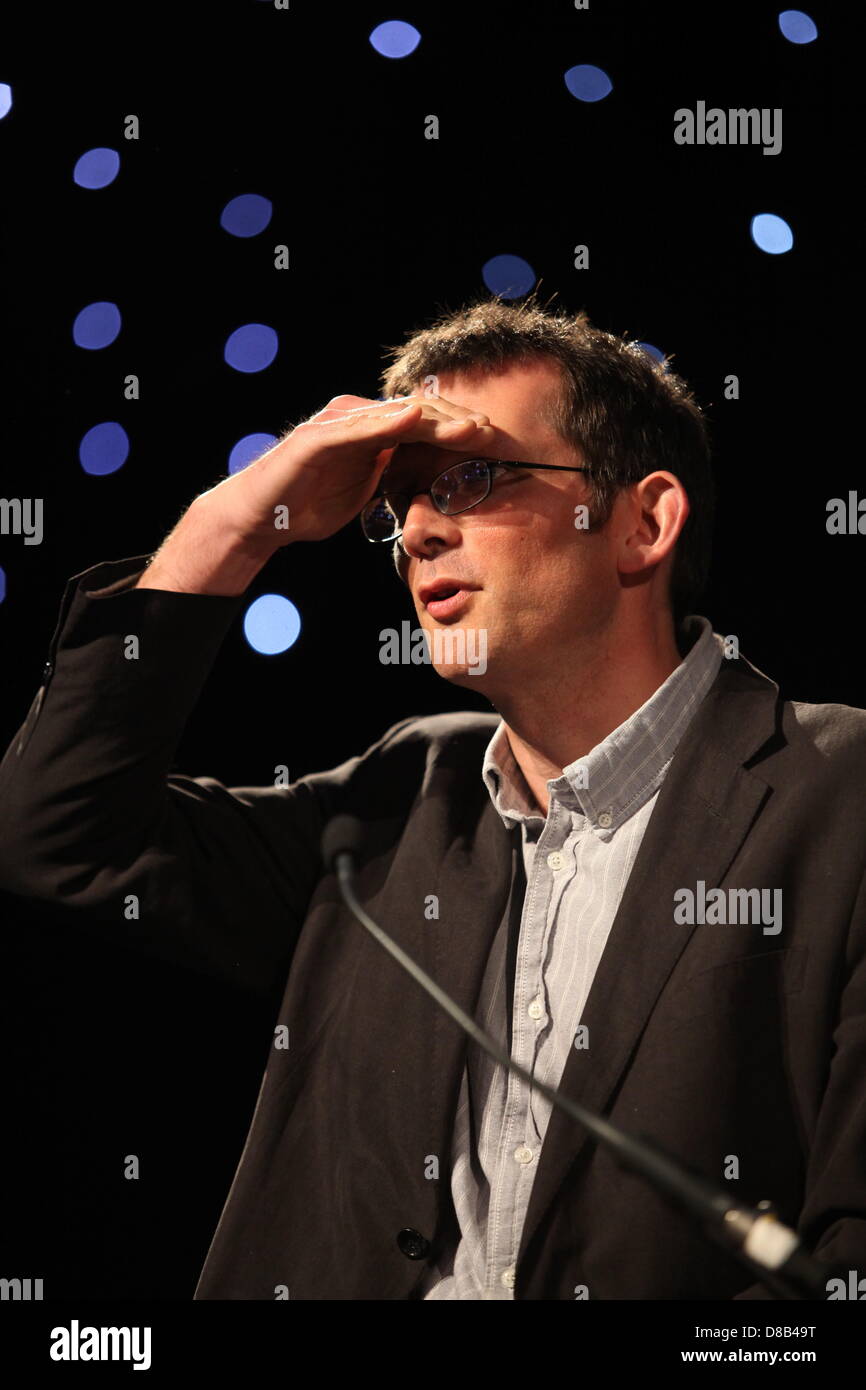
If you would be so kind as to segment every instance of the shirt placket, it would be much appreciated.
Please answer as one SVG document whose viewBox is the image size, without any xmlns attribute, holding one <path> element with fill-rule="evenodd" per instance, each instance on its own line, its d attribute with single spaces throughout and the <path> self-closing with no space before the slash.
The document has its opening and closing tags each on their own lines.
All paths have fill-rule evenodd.
<svg viewBox="0 0 866 1390">
<path fill-rule="evenodd" d="M 558 1046 L 557 1031 L 563 1027 L 559 999 L 555 997 L 554 984 L 548 973 L 554 971 L 556 959 L 560 962 L 565 948 L 557 934 L 562 930 L 561 915 L 565 898 L 573 885 L 577 870 L 578 847 L 586 823 L 583 815 L 570 815 L 565 811 L 561 849 L 549 851 L 546 862 L 553 878 L 538 966 L 539 989 L 527 1007 L 527 1014 L 536 1021 L 536 1040 L 534 1078 L 543 1083 L 557 1085 L 560 1077 L 552 1078 Z M 552 1106 L 537 1090 L 532 1090 L 528 1104 L 528 1142 L 539 1151 L 543 1142 Z"/>
</svg>

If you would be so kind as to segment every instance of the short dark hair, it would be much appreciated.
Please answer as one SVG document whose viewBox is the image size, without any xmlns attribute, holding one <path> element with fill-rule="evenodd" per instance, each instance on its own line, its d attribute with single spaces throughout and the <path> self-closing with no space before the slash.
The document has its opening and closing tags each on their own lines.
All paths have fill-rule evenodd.
<svg viewBox="0 0 866 1390">
<path fill-rule="evenodd" d="M 454 312 L 445 312 L 435 323 L 412 333 L 404 343 L 386 348 L 389 364 L 381 375 L 384 396 L 408 395 L 432 375 L 451 373 L 493 372 L 517 362 L 549 358 L 559 364 L 563 387 L 553 402 L 550 422 L 562 437 L 581 450 L 586 463 L 592 528 L 603 525 L 609 518 L 617 493 L 659 468 L 677 475 L 689 498 L 690 512 L 675 547 L 669 597 L 676 629 L 703 594 L 709 569 L 715 499 L 706 419 L 685 381 L 637 343 L 595 328 L 585 313 L 553 312 L 537 303 L 534 292 L 519 303 L 507 303 L 496 297 L 482 298 Z"/>
</svg>

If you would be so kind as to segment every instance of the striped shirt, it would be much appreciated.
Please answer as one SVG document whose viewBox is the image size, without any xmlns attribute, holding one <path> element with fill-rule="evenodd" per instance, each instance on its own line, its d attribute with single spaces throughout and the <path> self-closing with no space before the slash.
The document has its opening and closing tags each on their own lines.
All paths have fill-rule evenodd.
<svg viewBox="0 0 866 1390">
<path fill-rule="evenodd" d="M 483 781 L 508 831 L 519 826 L 526 882 L 514 970 L 511 1057 L 548 1086 L 558 1086 L 584 1010 L 590 987 L 664 777 L 685 730 L 716 677 L 723 657 L 723 640 L 706 618 L 694 615 L 684 623 L 680 650 L 687 653 L 669 677 L 639 709 L 586 755 L 565 767 L 561 777 L 547 781 L 549 804 L 546 818 L 541 816 L 510 747 L 502 720 L 486 748 L 482 769 Z M 550 1102 L 496 1063 L 470 1040 L 459 1097 L 451 1153 L 451 1192 L 461 1235 L 429 1271 L 419 1291 L 424 1299 L 512 1299 L 518 1250 L 532 1186 L 551 1110 Z M 509 914 L 507 910 L 491 947 L 475 1017 L 487 1033 L 508 1048 L 506 958 Z"/>
</svg>

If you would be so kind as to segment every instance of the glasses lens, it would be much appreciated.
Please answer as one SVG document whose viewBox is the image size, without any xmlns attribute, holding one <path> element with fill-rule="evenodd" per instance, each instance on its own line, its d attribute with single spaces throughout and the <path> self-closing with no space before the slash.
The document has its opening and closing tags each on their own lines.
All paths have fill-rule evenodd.
<svg viewBox="0 0 866 1390">
<path fill-rule="evenodd" d="M 444 514 L 453 514 L 467 509 L 485 498 L 489 489 L 489 473 L 487 461 L 479 459 L 462 462 L 449 469 L 438 478 L 432 490 L 433 501 Z"/>
<path fill-rule="evenodd" d="M 401 524 L 394 508 L 383 495 L 373 499 L 361 512 L 361 521 L 363 530 L 368 539 L 374 541 L 386 541 L 393 538 L 401 528 Z"/>
<path fill-rule="evenodd" d="M 452 514 L 466 510 L 484 499 L 489 492 L 490 482 L 488 460 L 478 459 L 461 462 L 446 470 L 431 486 L 431 499 L 443 514 Z M 405 519 L 406 502 L 404 497 L 381 495 L 372 499 L 361 512 L 361 524 L 366 537 L 372 541 L 386 541 L 394 539 L 401 530 Z"/>
</svg>

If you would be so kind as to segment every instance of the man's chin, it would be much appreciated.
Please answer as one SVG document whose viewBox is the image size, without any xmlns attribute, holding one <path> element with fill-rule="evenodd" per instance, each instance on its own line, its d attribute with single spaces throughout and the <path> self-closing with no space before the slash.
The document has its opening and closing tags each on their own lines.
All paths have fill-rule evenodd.
<svg viewBox="0 0 866 1390">
<path fill-rule="evenodd" d="M 478 690 L 483 694 L 485 681 L 486 669 L 482 669 L 478 666 L 472 667 L 432 663 L 437 675 L 453 684 L 464 686 L 468 688 Z"/>
<path fill-rule="evenodd" d="M 440 626 L 424 629 L 427 658 L 441 677 L 454 683 L 470 685 L 483 679 L 488 669 L 488 636 L 486 628 L 465 628 L 457 626 Z"/>
</svg>

